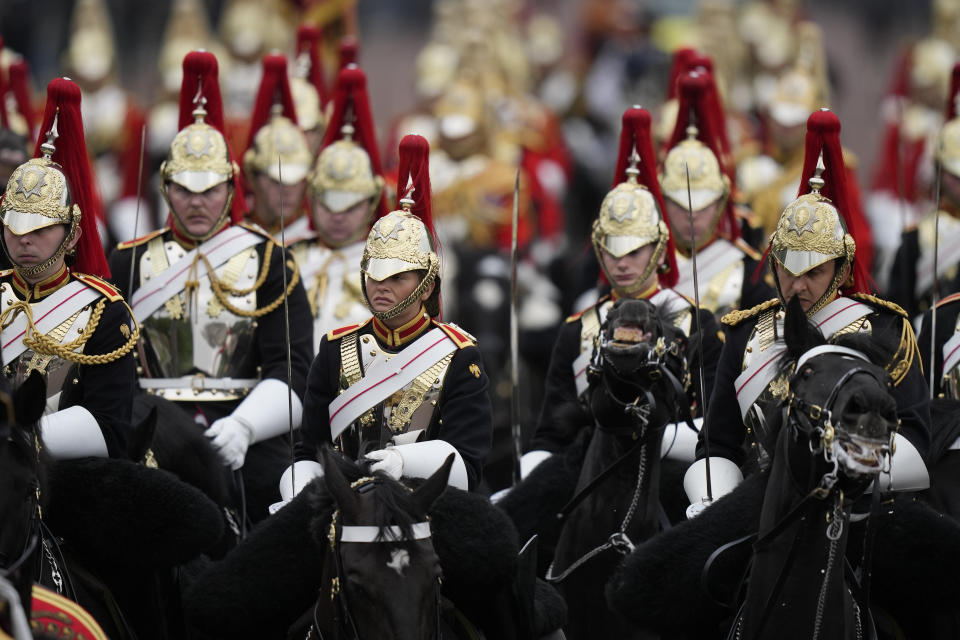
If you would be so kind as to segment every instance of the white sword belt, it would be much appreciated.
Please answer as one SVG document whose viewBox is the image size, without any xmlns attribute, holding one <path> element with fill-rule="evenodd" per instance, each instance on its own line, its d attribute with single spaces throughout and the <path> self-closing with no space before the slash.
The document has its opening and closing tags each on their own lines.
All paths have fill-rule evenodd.
<svg viewBox="0 0 960 640">
<path fill-rule="evenodd" d="M 143 378 L 139 380 L 140 387 L 148 393 L 174 401 L 197 401 L 195 402 L 237 400 L 247 395 L 251 389 L 259 383 L 260 379 L 216 378 L 209 378 L 202 373 L 178 378 Z"/>
</svg>

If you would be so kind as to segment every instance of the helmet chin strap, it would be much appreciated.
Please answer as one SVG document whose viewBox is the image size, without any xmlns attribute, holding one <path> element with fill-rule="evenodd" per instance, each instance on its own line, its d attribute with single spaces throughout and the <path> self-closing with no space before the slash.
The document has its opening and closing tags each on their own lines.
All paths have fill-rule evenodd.
<svg viewBox="0 0 960 640">
<path fill-rule="evenodd" d="M 171 214 L 176 230 L 183 236 L 193 241 L 199 245 L 212 237 L 226 226 L 230 213 L 235 192 L 234 188 L 230 188 L 225 204 L 217 220 L 208 232 L 199 236 L 192 233 L 184 226 L 177 213 L 170 201 L 166 185 L 161 191 Z"/>
<path fill-rule="evenodd" d="M 666 246 L 666 241 L 662 237 L 657 240 L 656 246 L 645 269 L 637 279 L 631 284 L 624 287 L 615 285 L 615 281 L 604 265 L 603 257 L 602 253 L 603 249 L 594 242 L 594 249 L 601 267 L 611 286 L 620 296 L 632 298 L 637 294 L 646 289 L 645 285 L 647 281 L 657 268 L 661 257 L 663 256 Z"/>
<path fill-rule="evenodd" d="M 365 284 L 363 282 L 361 288 L 365 304 L 371 312 L 373 316 L 382 321 L 386 321 L 396 317 L 409 307 L 424 294 L 435 280 L 436 276 L 436 269 L 430 269 L 427 275 L 423 278 L 414 291 L 392 308 L 386 311 L 379 311 L 375 310 L 368 297 Z M 367 274 L 361 270 L 361 276 L 365 279 Z"/>
<path fill-rule="evenodd" d="M 845 268 L 836 269 L 831 282 L 827 289 L 821 296 L 806 312 L 807 318 L 811 317 L 833 299 L 838 294 L 844 276 Z M 770 267 L 778 296 L 782 305 L 786 307 L 787 301 L 782 291 L 780 283 L 776 273 L 775 264 L 776 259 L 771 253 L 769 257 L 770 263 Z M 852 262 L 845 261 L 843 265 L 852 267 Z"/>
<path fill-rule="evenodd" d="M 13 266 L 15 271 L 25 280 L 29 280 L 35 278 L 46 271 L 58 262 L 65 255 L 68 250 L 68 246 L 75 236 L 78 226 L 76 222 L 72 222 L 69 231 L 52 256 L 40 263 L 31 267 L 25 267 L 21 265 L 13 258 L 8 249 L 5 238 L 3 239 L 2 244 L 4 253 Z"/>
</svg>

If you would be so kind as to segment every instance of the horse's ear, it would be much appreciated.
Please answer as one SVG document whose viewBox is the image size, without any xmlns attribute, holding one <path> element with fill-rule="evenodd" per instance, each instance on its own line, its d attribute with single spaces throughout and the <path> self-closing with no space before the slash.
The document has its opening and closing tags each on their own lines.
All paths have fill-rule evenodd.
<svg viewBox="0 0 960 640">
<path fill-rule="evenodd" d="M 157 407 L 153 406 L 143 420 L 136 424 L 133 431 L 133 435 L 128 444 L 126 454 L 129 459 L 136 462 L 142 461 L 152 445 L 157 423 Z"/>
<path fill-rule="evenodd" d="M 13 393 L 13 401 L 16 418 L 18 423 L 24 426 L 31 426 L 38 422 L 42 416 L 46 405 L 46 383 L 42 375 L 34 370 L 28 377 Z"/>
<path fill-rule="evenodd" d="M 791 359 L 795 361 L 804 353 L 810 349 L 826 342 L 821 333 L 810 323 L 798 297 L 794 296 L 787 302 L 784 323 L 784 339 Z"/>
<path fill-rule="evenodd" d="M 339 466 L 336 454 L 328 447 L 323 447 L 320 452 L 324 471 L 324 481 L 329 491 L 337 503 L 344 517 L 344 521 L 354 521 L 357 509 L 357 497 Z"/>
<path fill-rule="evenodd" d="M 442 465 L 418 488 L 414 492 L 412 497 L 419 510 L 426 515 L 433 503 L 447 487 L 449 476 L 456 454 L 450 453 Z"/>
</svg>

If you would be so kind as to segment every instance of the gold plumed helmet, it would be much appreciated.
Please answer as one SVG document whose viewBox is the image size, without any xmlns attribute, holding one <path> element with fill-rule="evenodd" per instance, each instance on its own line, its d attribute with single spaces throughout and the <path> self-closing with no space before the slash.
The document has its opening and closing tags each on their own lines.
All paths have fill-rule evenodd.
<svg viewBox="0 0 960 640">
<path fill-rule="evenodd" d="M 771 253 L 790 274 L 798 276 L 823 263 L 842 257 L 852 260 L 855 252 L 855 242 L 847 231 L 845 221 L 834 205 L 818 192 L 824 183 L 819 174 L 822 169 L 822 161 L 816 175 L 810 181 L 812 191 L 796 199 L 783 210 L 771 242 Z"/>
<path fill-rule="evenodd" d="M 325 136 L 323 146 L 308 180 L 308 188 L 311 199 L 318 201 L 331 212 L 343 211 L 369 199 L 371 212 L 381 207 L 383 185 L 372 117 L 366 87 L 366 76 L 360 68 L 352 64 L 339 71 L 333 98 L 333 109 Z M 378 213 L 386 213 L 385 205 Z"/>
<path fill-rule="evenodd" d="M 65 66 L 80 79 L 92 82 L 99 81 L 108 75 L 113 68 L 115 60 L 115 48 L 111 22 L 104 0 L 78 0 L 72 18 L 71 35 L 65 56 Z"/>
<path fill-rule="evenodd" d="M 309 188 L 311 197 L 318 200 L 331 212 L 343 211 L 361 202 L 369 199 L 373 208 L 379 201 L 383 186 L 383 178 L 374 174 L 370 158 L 364 148 L 352 139 L 353 126 L 348 124 L 340 129 L 344 137 L 330 144 L 321 151 L 309 180 Z"/>
<path fill-rule="evenodd" d="M 718 159 L 711 149 L 697 138 L 697 128 L 691 125 L 686 129 L 687 138 L 672 148 L 665 158 L 663 172 L 660 179 L 663 196 L 686 208 L 691 204 L 694 211 L 704 208 L 729 194 L 729 179 L 722 173 Z M 689 168 L 689 192 L 687 177 Z"/>
<path fill-rule="evenodd" d="M 430 42 L 418 54 L 415 65 L 415 89 L 418 96 L 425 99 L 432 99 L 440 96 L 455 78 L 459 62 L 459 52 L 453 45 L 443 42 Z"/>
<path fill-rule="evenodd" d="M 177 133 L 171 145 L 167 159 L 161 165 L 160 172 L 164 182 L 172 182 L 196 193 L 200 193 L 225 182 L 232 180 L 234 176 L 234 168 L 225 139 L 216 128 L 204 122 L 206 112 L 203 106 L 205 99 L 201 96 L 193 113 L 195 121 Z"/>
<path fill-rule="evenodd" d="M 399 149 L 400 161 L 399 184 L 408 185 L 405 195 L 399 201 L 400 208 L 378 219 L 371 229 L 366 242 L 361 262 L 361 274 L 364 280 L 368 277 L 379 282 L 400 273 L 410 271 L 423 271 L 424 275 L 416 288 L 409 296 L 386 312 L 373 309 L 363 287 L 365 301 L 375 317 L 385 320 L 395 317 L 421 297 L 438 279 L 440 262 L 431 231 L 429 164 L 429 145 L 423 136 L 407 135 L 401 141 Z M 439 306 L 427 309 L 431 316 L 439 315 Z"/>
<path fill-rule="evenodd" d="M 821 154 L 814 174 L 808 182 L 811 192 L 799 197 L 786 207 L 780 216 L 777 227 L 771 239 L 770 250 L 772 256 L 792 276 L 797 277 L 822 264 L 841 258 L 848 264 L 853 264 L 856 246 L 853 236 L 848 232 L 845 219 L 831 201 L 820 193 L 825 183 L 821 175 L 824 170 L 823 159 Z M 842 284 L 843 270 L 837 268 L 833 280 L 823 295 L 806 313 L 811 314 L 823 307 L 832 297 Z"/>
<path fill-rule="evenodd" d="M 798 48 L 796 62 L 792 68 L 778 76 L 774 89 L 767 104 L 767 111 L 771 118 L 781 125 L 787 127 L 798 126 L 806 122 L 811 112 L 830 101 L 828 80 L 826 70 L 826 59 L 822 31 L 817 24 L 805 21 L 797 25 Z"/>
<path fill-rule="evenodd" d="M 416 270 L 427 270 L 429 274 L 436 275 L 439 267 L 439 259 L 432 245 L 431 235 L 422 221 L 410 211 L 413 199 L 403 199 L 402 204 L 403 208 L 392 212 L 381 218 L 374 224 L 368 236 L 361 264 L 361 271 L 375 280 L 382 281 L 401 272 Z"/>
<path fill-rule="evenodd" d="M 592 237 L 593 243 L 615 257 L 619 258 L 647 244 L 665 242 L 667 235 L 666 226 L 661 217 L 654 197 L 648 189 L 637 182 L 638 172 L 634 164 L 627 171 L 629 180 L 618 185 L 607 194 L 601 204 L 599 215 L 593 226 Z"/>
<path fill-rule="evenodd" d="M 290 77 L 290 88 L 295 107 L 299 127 L 304 131 L 311 131 L 324 125 L 326 120 L 321 103 L 319 94 L 314 86 L 306 78 L 295 75 Z"/>
<path fill-rule="evenodd" d="M 947 116 L 948 120 L 943 126 L 938 134 L 936 149 L 934 155 L 936 161 L 943 170 L 956 177 L 960 177 L 960 62 L 954 65 L 951 81 L 951 99 L 948 105 Z"/>
<path fill-rule="evenodd" d="M 306 177 L 311 168 L 312 158 L 305 136 L 301 129 L 290 120 L 282 115 L 274 114 L 268 123 L 259 129 L 253 140 L 253 144 L 243 155 L 244 168 L 248 174 L 263 173 L 275 180 L 284 184 L 296 184 Z"/>
<path fill-rule="evenodd" d="M 41 148 L 43 157 L 31 159 L 14 170 L 7 184 L 5 195 L 0 206 L 0 216 L 4 225 L 17 235 L 23 235 L 52 225 L 63 224 L 70 226 L 68 239 L 75 235 L 81 216 L 80 210 L 71 197 L 68 181 L 60 166 L 51 159 L 54 150 L 53 141 L 56 137 L 56 123 Z"/>
<path fill-rule="evenodd" d="M 930 37 L 918 42 L 912 50 L 909 77 L 910 88 L 916 92 L 928 92 L 930 96 L 930 103 L 938 105 L 945 101 L 949 88 L 951 70 L 956 57 L 956 53 L 952 45 L 948 42 L 939 38 Z"/>
<path fill-rule="evenodd" d="M 636 166 L 640 156 L 635 151 L 630 159 L 630 165 L 626 170 L 627 180 L 615 186 L 602 201 L 598 217 L 594 222 L 591 237 L 594 248 L 602 265 L 601 249 L 616 258 L 620 258 L 643 246 L 655 243 L 655 249 L 643 273 L 624 293 L 633 294 L 645 283 L 657 267 L 667 245 L 669 230 L 663 219 L 655 198 L 647 187 L 638 183 L 639 171 Z"/>
</svg>

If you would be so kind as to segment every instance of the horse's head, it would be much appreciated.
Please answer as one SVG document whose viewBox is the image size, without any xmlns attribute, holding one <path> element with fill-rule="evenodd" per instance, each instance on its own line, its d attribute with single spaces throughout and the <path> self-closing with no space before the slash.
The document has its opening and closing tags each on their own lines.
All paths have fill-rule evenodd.
<svg viewBox="0 0 960 640">
<path fill-rule="evenodd" d="M 684 389 L 690 379 L 685 357 L 687 337 L 675 326 L 666 312 L 646 300 L 620 299 L 610 309 L 602 328 L 588 373 L 592 390 L 591 405 L 594 415 L 602 426 L 606 418 L 633 414 L 646 420 L 655 412 L 674 411 L 683 401 Z M 599 389 L 605 393 L 595 393 Z"/>
<path fill-rule="evenodd" d="M 852 334 L 839 337 L 829 345 L 821 338 L 790 344 L 797 320 L 801 315 L 791 305 L 788 309 L 785 330 L 789 349 L 796 360 L 795 370 L 789 384 L 790 393 L 785 402 L 787 421 L 797 439 L 802 437 L 808 441 L 810 451 L 823 454 L 824 459 L 845 477 L 861 484 L 889 466 L 893 434 L 898 424 L 896 403 L 891 394 L 893 384 L 890 375 L 876 362 L 888 362 L 891 351 L 880 336 L 863 336 Z M 811 326 L 804 322 L 807 337 L 811 337 Z"/>
<path fill-rule="evenodd" d="M 35 576 L 29 559 L 36 550 L 38 529 L 44 476 L 39 443 L 39 430 L 36 425 L 45 405 L 45 384 L 40 374 L 32 374 L 16 391 L 12 391 L 4 379 L 0 378 L 0 464 L 0 536 L 0 575 L 6 577 L 18 587 L 23 602 L 29 602 L 30 587 Z"/>
<path fill-rule="evenodd" d="M 327 540 L 331 553 L 325 574 L 330 573 L 331 592 L 321 596 L 333 598 L 333 624 L 339 626 L 336 637 L 357 638 L 435 639 L 439 637 L 440 593 L 441 568 L 432 542 L 427 510 L 446 487 L 453 456 L 417 489 L 411 490 L 382 474 L 348 481 L 334 454 L 324 449 L 325 482 L 338 507 L 330 526 Z"/>
</svg>

